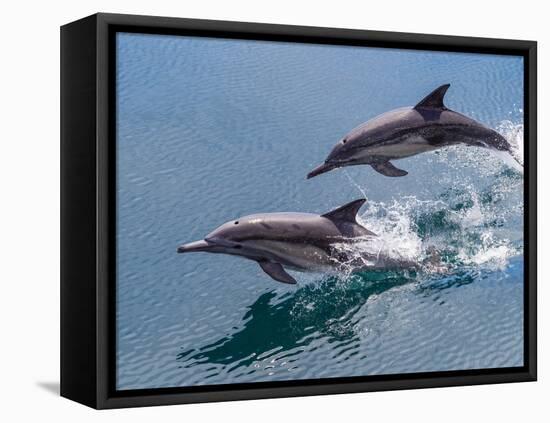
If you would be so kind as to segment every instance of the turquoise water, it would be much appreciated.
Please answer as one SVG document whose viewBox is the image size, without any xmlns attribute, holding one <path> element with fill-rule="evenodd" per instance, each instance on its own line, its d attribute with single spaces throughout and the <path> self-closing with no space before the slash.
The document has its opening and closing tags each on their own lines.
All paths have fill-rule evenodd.
<svg viewBox="0 0 550 423">
<path fill-rule="evenodd" d="M 387 110 L 416 103 L 439 84 L 451 83 L 445 104 L 494 128 L 507 137 L 521 155 L 523 139 L 523 61 L 518 57 L 133 34 L 117 35 L 117 389 L 132 389 L 519 366 L 523 365 L 523 177 L 483 149 L 457 147 L 396 162 L 410 174 L 402 178 L 387 178 L 364 166 L 338 170 L 307 181 L 305 175 L 325 158 L 335 142 L 353 127 Z M 434 248 L 441 252 L 442 268 L 425 267 L 416 272 L 370 272 L 335 275 L 293 273 L 299 284 L 290 286 L 274 282 L 253 262 L 229 256 L 208 254 L 176 255 L 177 245 L 202 238 L 221 223 L 251 213 L 285 211 L 321 213 L 363 196 L 368 199 L 359 216 L 363 225 L 379 235 L 380 246 L 390 254 L 420 261 Z"/>
</svg>

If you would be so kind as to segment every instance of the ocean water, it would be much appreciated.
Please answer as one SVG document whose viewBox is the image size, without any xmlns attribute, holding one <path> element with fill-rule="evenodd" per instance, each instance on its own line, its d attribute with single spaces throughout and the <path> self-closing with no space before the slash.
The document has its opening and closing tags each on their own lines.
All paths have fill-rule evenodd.
<svg viewBox="0 0 550 423">
<path fill-rule="evenodd" d="M 521 157 L 523 142 L 523 63 L 520 57 L 135 34 L 117 35 L 117 389 L 134 389 L 523 366 L 523 176 L 486 151 L 477 148 L 455 147 L 398 161 L 397 165 L 410 173 L 404 178 L 387 178 L 364 166 L 342 169 L 306 181 L 305 174 L 322 161 L 340 137 L 359 124 L 390 109 L 414 104 L 437 86 L 450 82 L 445 104 L 496 129 L 509 139 Z M 201 253 L 178 256 L 176 246 L 202 237 L 224 222 L 252 213 L 283 211 L 322 213 L 358 198 L 367 198 L 359 220 L 379 236 L 379 247 L 391 254 L 422 262 L 434 249 L 440 253 L 441 265 L 427 265 L 415 272 L 369 272 L 328 275 L 291 272 L 299 284 L 291 286 L 272 281 L 254 262 L 229 256 Z"/>
</svg>

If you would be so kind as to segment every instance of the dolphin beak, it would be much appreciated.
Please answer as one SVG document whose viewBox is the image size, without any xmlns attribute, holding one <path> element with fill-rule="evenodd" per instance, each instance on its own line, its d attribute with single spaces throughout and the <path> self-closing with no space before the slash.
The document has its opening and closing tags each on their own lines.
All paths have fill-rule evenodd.
<svg viewBox="0 0 550 423">
<path fill-rule="evenodd" d="M 312 178 L 319 175 L 330 171 L 338 167 L 333 164 L 327 163 L 326 162 L 322 164 L 313 169 L 312 171 L 308 173 L 307 178 L 308 179 Z"/>
<path fill-rule="evenodd" d="M 177 253 L 184 253 L 193 252 L 208 251 L 213 245 L 209 243 L 205 240 L 200 240 L 193 242 L 189 243 L 179 246 L 177 250 Z"/>
</svg>

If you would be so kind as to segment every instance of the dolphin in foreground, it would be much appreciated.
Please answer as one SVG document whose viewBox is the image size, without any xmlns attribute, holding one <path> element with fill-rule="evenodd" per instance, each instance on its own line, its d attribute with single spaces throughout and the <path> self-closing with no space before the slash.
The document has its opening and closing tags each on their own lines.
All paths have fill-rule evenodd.
<svg viewBox="0 0 550 423">
<path fill-rule="evenodd" d="M 264 272 L 277 281 L 295 285 L 296 281 L 284 268 L 305 272 L 310 271 L 325 271 L 336 270 L 345 263 L 349 265 L 349 259 L 343 251 L 338 249 L 336 245 L 346 245 L 377 236 L 356 221 L 356 215 L 366 199 L 359 199 L 322 215 L 303 213 L 270 213 L 250 215 L 223 224 L 201 240 L 182 245 L 177 249 L 178 253 L 199 252 L 219 253 L 240 256 L 257 262 Z M 377 256 L 372 258 L 372 268 L 400 267 L 396 260 Z"/>
<path fill-rule="evenodd" d="M 443 101 L 450 84 L 446 84 L 437 88 L 413 107 L 398 108 L 373 118 L 357 127 L 345 136 L 335 145 L 323 164 L 315 168 L 306 176 L 309 179 L 337 168 L 356 165 L 369 165 L 380 174 L 391 177 L 406 176 L 408 172 L 395 166 L 391 161 L 458 144 L 488 148 L 497 153 L 511 153 L 505 155 L 497 154 L 511 166 L 522 172 L 523 167 L 513 155 L 509 142 L 497 132 L 468 117 L 446 108 Z M 513 160 L 508 160 L 512 155 Z"/>
</svg>

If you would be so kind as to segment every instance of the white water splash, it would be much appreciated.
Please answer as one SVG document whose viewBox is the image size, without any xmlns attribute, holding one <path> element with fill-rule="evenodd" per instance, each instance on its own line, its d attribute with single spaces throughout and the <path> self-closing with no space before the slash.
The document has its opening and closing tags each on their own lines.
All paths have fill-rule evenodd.
<svg viewBox="0 0 550 423">
<path fill-rule="evenodd" d="M 378 235 L 379 250 L 390 257 L 400 260 L 407 260 L 411 261 L 416 259 L 422 254 L 422 241 L 416 232 L 412 230 L 413 226 L 412 217 L 409 211 L 416 205 L 422 204 L 427 205 L 427 202 L 421 202 L 413 197 L 405 197 L 399 202 L 394 200 L 390 205 L 383 202 L 377 203 L 373 202 L 369 203 L 365 212 L 359 217 L 358 221 L 363 225 Z"/>
<path fill-rule="evenodd" d="M 505 219 L 509 210 L 496 206 L 491 202 L 481 202 L 479 194 L 473 185 L 465 185 L 457 189 L 453 197 L 443 200 L 421 201 L 414 197 L 405 197 L 391 203 L 379 202 L 368 202 L 364 213 L 358 217 L 358 222 L 375 233 L 377 237 L 367 237 L 354 244 L 343 244 L 335 246 L 349 258 L 349 266 L 344 268 L 341 276 L 349 276 L 358 263 L 368 267 L 377 267 L 385 263 L 404 263 L 403 268 L 407 268 L 407 263 L 414 263 L 421 271 L 432 272 L 450 271 L 454 268 L 466 266 L 483 267 L 494 269 L 504 268 L 510 258 L 522 252 L 522 248 L 503 235 L 499 227 L 494 227 L 494 222 Z M 441 262 L 441 255 L 446 257 L 447 263 Z M 501 197 L 495 196 L 495 201 L 501 201 Z"/>
<path fill-rule="evenodd" d="M 469 228 L 472 228 L 483 225 L 485 218 L 479 199 L 479 196 L 472 185 L 468 185 L 464 188 L 467 195 L 471 201 L 471 207 L 468 207 L 460 211 L 456 211 L 450 210 L 450 219 L 459 225 L 465 230 Z"/>
<path fill-rule="evenodd" d="M 473 250 L 467 246 L 460 248 L 458 256 L 465 264 L 479 266 L 483 265 L 486 267 L 493 269 L 503 269 L 507 266 L 508 259 L 518 253 L 517 249 L 512 247 L 508 240 L 505 239 L 501 240 L 497 239 L 492 231 L 486 231 L 481 234 L 481 242 L 479 246 Z"/>
<path fill-rule="evenodd" d="M 461 144 L 442 149 L 435 152 L 438 161 L 444 163 L 448 166 L 454 169 L 467 168 L 475 169 L 482 176 L 490 176 L 502 171 L 503 163 L 508 167 L 522 174 L 524 161 L 523 151 L 524 135 L 524 127 L 523 123 L 514 123 L 508 120 L 504 120 L 497 125 L 495 129 L 498 132 L 508 141 L 511 147 L 511 152 L 503 152 L 491 149 L 469 146 Z"/>
<path fill-rule="evenodd" d="M 524 161 L 524 123 L 514 123 L 508 120 L 506 120 L 497 125 L 496 131 L 505 137 L 510 144 L 512 148 L 512 155 L 523 167 Z"/>
</svg>

